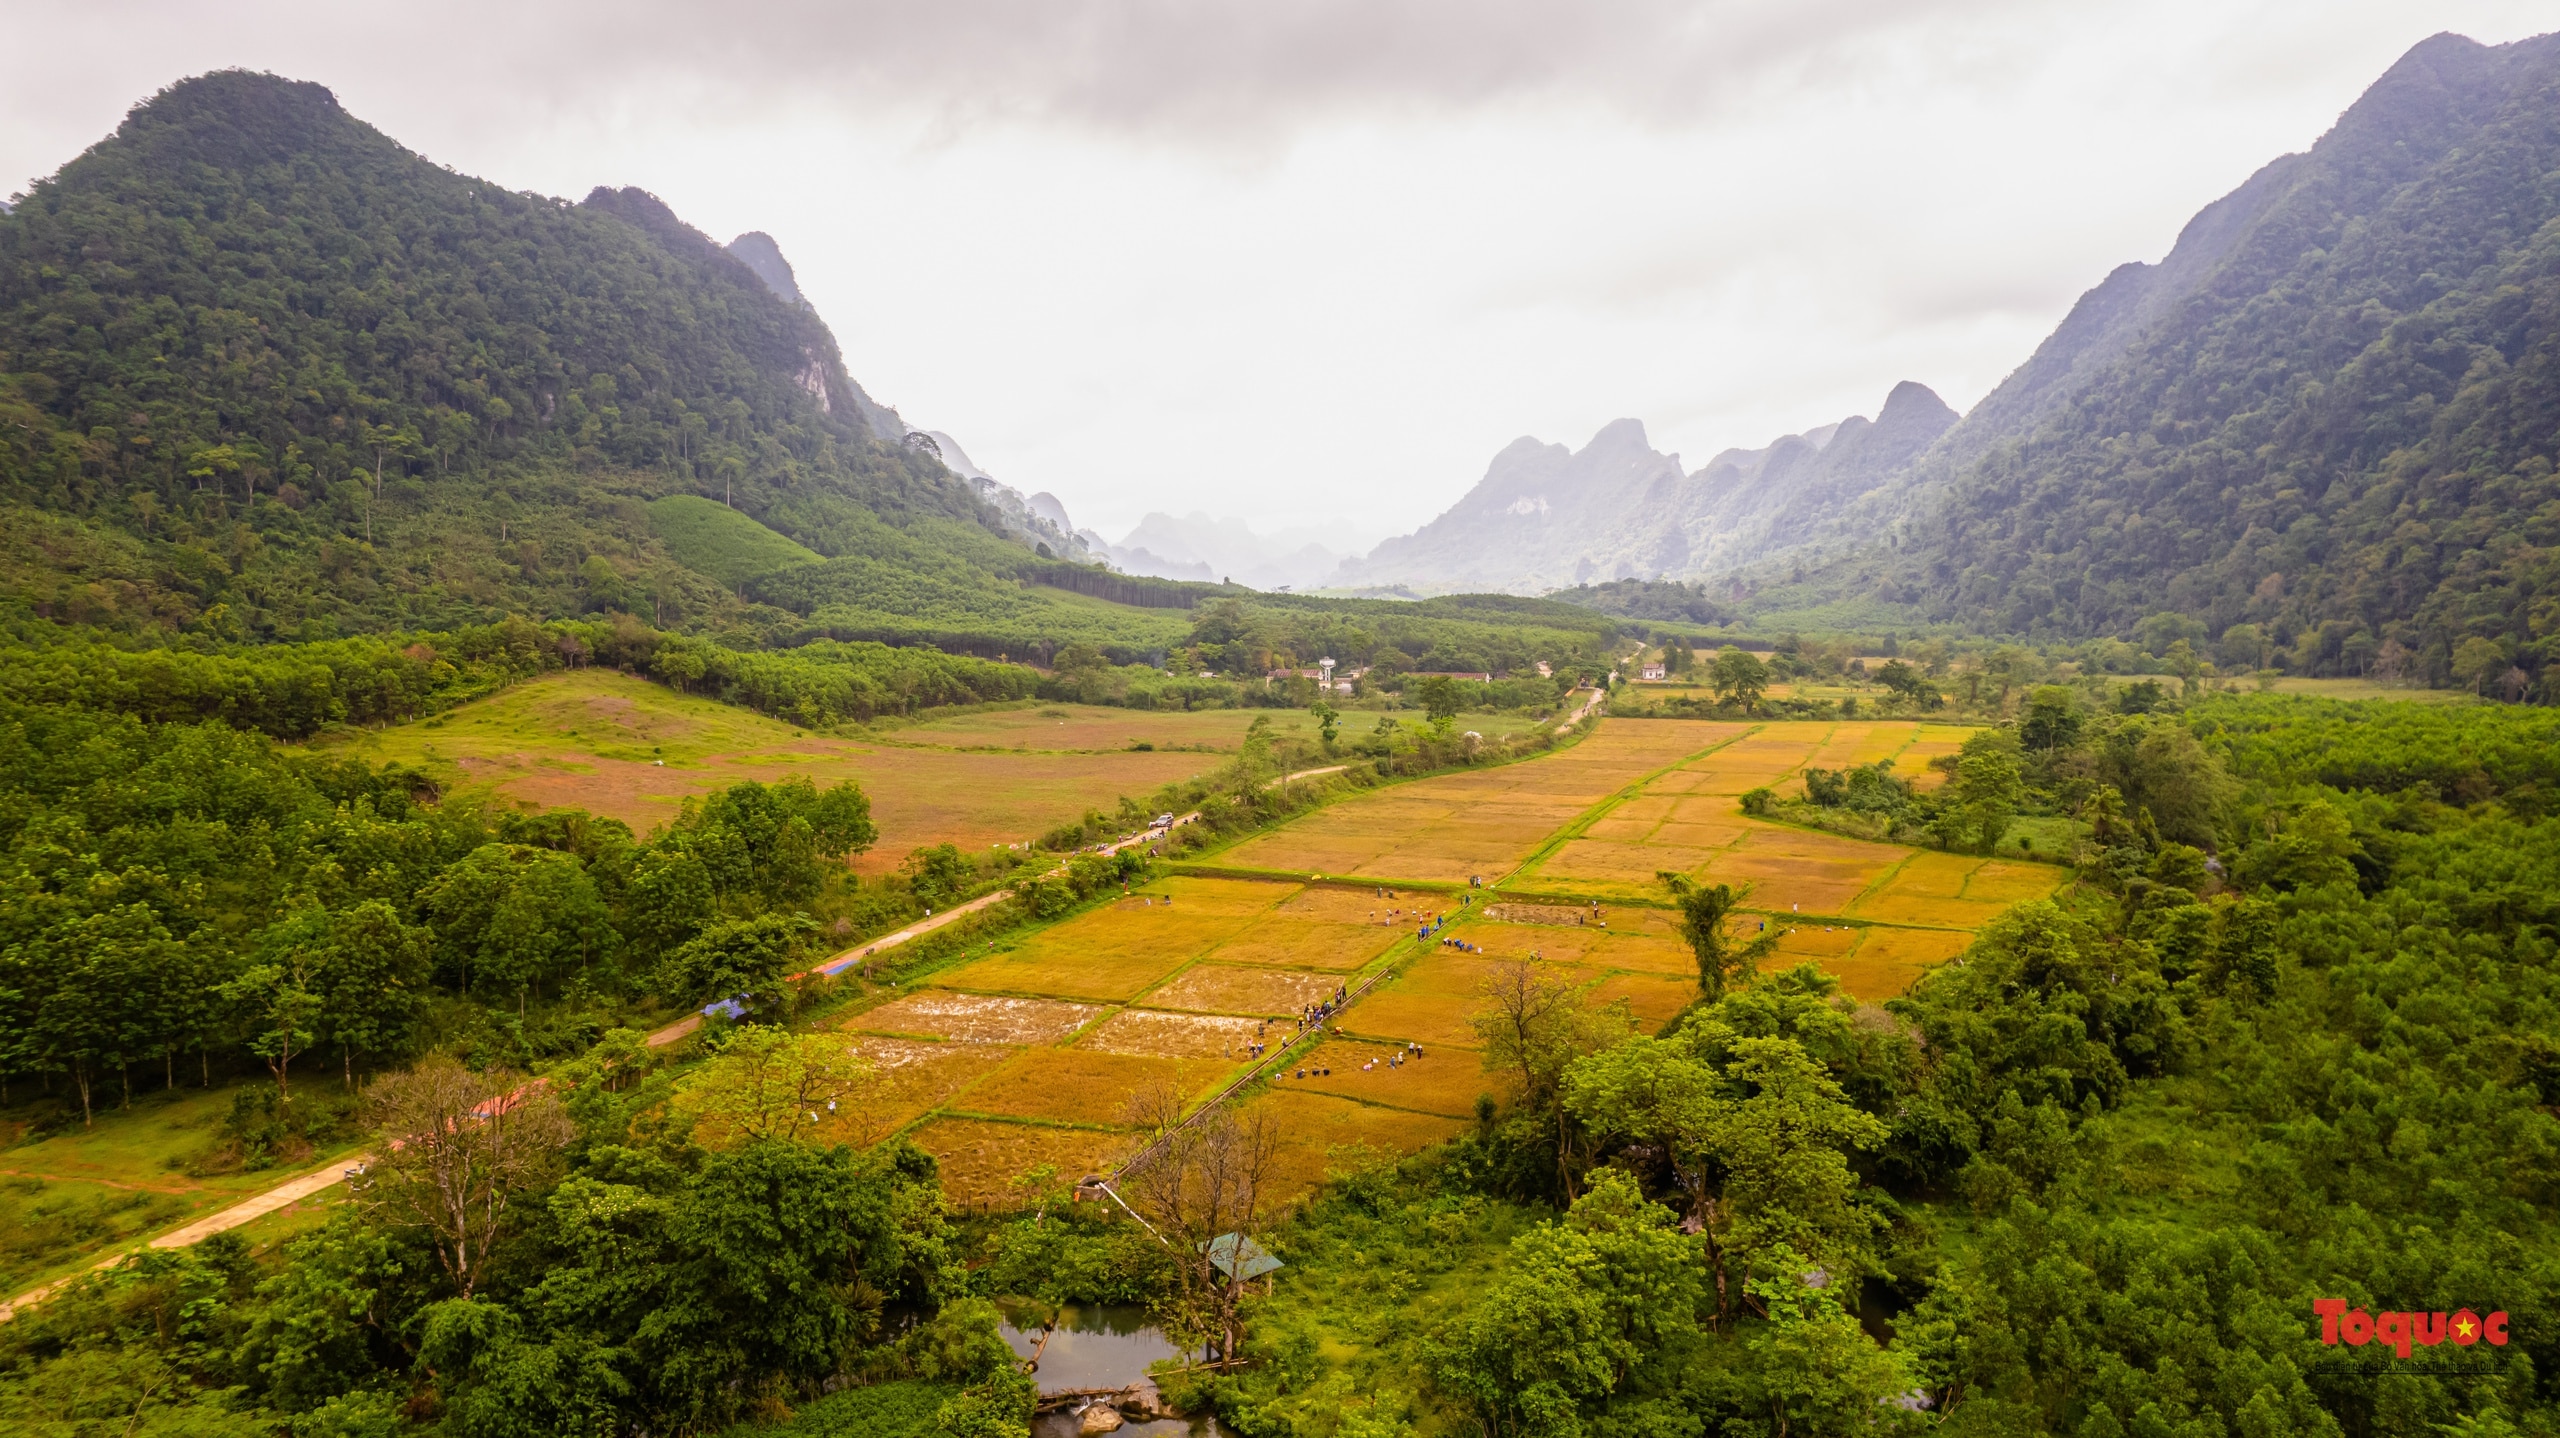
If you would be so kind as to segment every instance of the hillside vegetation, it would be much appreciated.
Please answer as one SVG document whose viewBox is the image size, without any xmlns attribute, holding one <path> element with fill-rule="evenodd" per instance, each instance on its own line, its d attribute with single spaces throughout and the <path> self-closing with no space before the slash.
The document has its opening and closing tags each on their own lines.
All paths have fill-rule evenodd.
<svg viewBox="0 0 2560 1438">
<path fill-rule="evenodd" d="M 1765 610 L 1871 594 L 1918 618 L 2042 639 L 2133 633 L 2142 619 L 2165 610 L 2195 621 L 2199 640 L 2247 627 L 2243 648 L 2305 674 L 2380 674 L 2547 699 L 2560 608 L 2560 196 L 2546 179 L 2560 164 L 2560 36 L 2491 48 L 2445 34 L 2411 50 L 2308 153 L 2279 160 L 2195 220 L 2163 266 L 2127 266 L 2090 294 L 2037 355 L 1944 441 L 1936 461 L 1953 482 L 1920 502 L 1889 543 L 1762 592 L 1751 603 Z"/>
</svg>

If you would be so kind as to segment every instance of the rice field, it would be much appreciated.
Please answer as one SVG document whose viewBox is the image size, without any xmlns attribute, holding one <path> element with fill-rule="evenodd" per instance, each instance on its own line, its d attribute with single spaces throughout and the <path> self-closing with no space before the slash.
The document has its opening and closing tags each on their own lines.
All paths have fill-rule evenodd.
<svg viewBox="0 0 2560 1438">
<path fill-rule="evenodd" d="M 2011 904 L 2052 891 L 2063 871 L 2034 863 L 1920 851 L 1770 823 L 1741 812 L 1744 792 L 1796 782 L 1804 768 L 1919 761 L 1959 744 L 1962 732 L 1909 722 L 1727 724 L 1611 720 L 1575 748 L 1523 763 L 1395 785 L 1342 801 L 1245 841 L 1125 897 L 1031 934 L 1009 949 L 942 969 L 919 988 L 845 1022 L 883 1066 L 883 1111 L 945 1160 L 947 1181 L 965 1202 L 1007 1203 L 1012 1178 L 1036 1163 L 1091 1166 L 1135 1147 L 1130 1097 L 1165 1085 L 1196 1103 L 1246 1071 L 1255 1042 L 1278 1043 L 1308 1005 L 1377 980 L 1244 1102 L 1282 1119 L 1284 1186 L 1303 1190 L 1334 1170 L 1444 1139 L 1470 1125 L 1479 1095 L 1508 1093 L 1503 1074 L 1488 1072 L 1471 1018 L 1486 1005 L 1486 982 L 1520 959 L 1618 1009 L 1633 1031 L 1661 1032 L 1696 1002 L 1695 962 L 1658 873 L 1749 887 L 1736 937 L 1774 936 L 1770 969 L 1817 962 L 1861 1002 L 1886 999 L 1964 949 L 1976 927 Z M 1415 924 L 1444 914 L 1451 922 L 1433 941 L 1416 941 Z M 1481 875 L 1491 891 L 1449 887 Z"/>
<path fill-rule="evenodd" d="M 1331 1177 L 1452 1139 L 1473 1126 L 1470 1120 L 1392 1108 L 1276 1084 L 1249 1102 L 1249 1110 L 1265 1111 L 1277 1121 L 1280 1149 L 1270 1183 L 1272 1192 L 1283 1200 L 1310 1192 Z"/>
<path fill-rule="evenodd" d="M 1087 1174 L 1110 1172 L 1116 1163 L 1139 1146 L 1136 1136 L 1123 1131 L 939 1116 L 909 1131 L 908 1137 L 937 1159 L 945 1189 L 955 1202 L 973 1206 L 1012 1207 L 1027 1201 L 1027 1191 L 1016 1182 L 1043 1164 L 1054 1168 L 1059 1183 L 1070 1183 Z"/>
<path fill-rule="evenodd" d="M 880 839 L 854 866 L 865 874 L 888 873 L 915 847 L 949 841 L 969 850 L 1025 841 L 1126 796 L 1140 796 L 1223 763 L 1222 749 L 1232 749 L 1251 717 L 1239 711 L 1161 715 L 1070 706 L 1052 720 L 1037 709 L 1006 710 L 899 728 L 887 739 L 815 734 L 762 715 L 612 671 L 587 669 L 542 676 L 440 715 L 359 736 L 333 746 L 352 757 L 417 765 L 451 791 L 486 793 L 540 808 L 579 808 L 624 822 L 643 835 L 672 820 L 682 800 L 746 779 L 772 782 L 800 775 L 822 786 L 855 779 L 870 797 Z"/>
<path fill-rule="evenodd" d="M 959 1112 L 1087 1124 L 1127 1125 L 1136 1119 L 1130 1107 L 1139 1094 L 1166 1086 L 1190 1100 L 1202 1097 L 1239 1062 L 1240 1058 L 1184 1059 L 1122 1053 L 1081 1046 L 1072 1049 L 1034 1048 L 954 1095 L 949 1106 Z"/>
<path fill-rule="evenodd" d="M 1314 743 L 1319 728 L 1305 711 L 1251 709 L 1148 711 L 1074 704 L 1038 704 L 987 709 L 908 723 L 882 722 L 872 730 L 887 742 L 957 749 L 994 749 L 1046 753 L 1100 753 L 1132 750 L 1137 745 L 1232 754 L 1238 750 L 1249 727 L 1258 719 L 1268 719 L 1276 738 Z M 1457 727 L 1497 737 L 1533 727 L 1541 722 L 1521 714 L 1472 713 L 1459 716 Z"/>
<path fill-rule="evenodd" d="M 1489 883 L 1514 871 L 1552 834 L 1616 793 L 1710 744 L 1746 731 L 1749 726 L 1658 720 L 1614 720 L 1569 750 L 1527 761 L 1398 784 L 1325 807 L 1274 831 L 1253 837 L 1215 856 L 1219 865 L 1275 872 L 1450 883 L 1481 877 Z"/>
</svg>

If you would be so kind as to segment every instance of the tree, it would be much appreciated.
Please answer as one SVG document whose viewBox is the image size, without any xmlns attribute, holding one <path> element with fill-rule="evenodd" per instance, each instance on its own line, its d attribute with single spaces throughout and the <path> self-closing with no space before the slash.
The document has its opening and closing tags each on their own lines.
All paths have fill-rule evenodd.
<svg viewBox="0 0 2560 1438">
<path fill-rule="evenodd" d="M 1467 1405 L 1491 1434 L 1568 1435 L 1586 1432 L 1580 1415 L 1597 1413 L 1678 1334 L 1694 1328 L 1701 1292 L 1696 1242 L 1677 1231 L 1671 1212 L 1647 1201 L 1626 1173 L 1603 1168 L 1561 1223 L 1542 1224 L 1512 1242 L 1506 1274 L 1470 1306 L 1445 1338 L 1434 1338 L 1425 1349 L 1437 1382 Z"/>
<path fill-rule="evenodd" d="M 515 992 L 521 1009 L 533 989 L 590 973 L 594 960 L 609 954 L 618 940 L 598 891 L 576 855 L 528 845 L 494 843 L 482 845 L 446 869 L 420 896 L 455 973 L 456 987 L 468 991 L 476 984 Z"/>
<path fill-rule="evenodd" d="M 1866 1335 L 1850 1305 L 1855 1280 L 1824 1268 L 1781 1244 L 1767 1254 L 1767 1276 L 1751 1278 L 1746 1287 L 1768 1318 L 1749 1338 L 1754 1373 L 1778 1434 L 1862 1434 L 1916 1431 L 1928 1425 L 1912 1399 L 1921 1389 L 1905 1352 L 1880 1347 Z"/>
<path fill-rule="evenodd" d="M 1932 711 L 1943 708 L 1945 700 L 1938 688 L 1926 678 L 1921 670 L 1898 658 L 1889 660 L 1876 671 L 1874 677 L 1899 699 L 1917 710 Z"/>
<path fill-rule="evenodd" d="M 771 786 L 747 780 L 682 805 L 671 838 L 691 848 L 705 863 L 716 891 L 725 899 L 753 897 L 769 905 L 797 904 L 817 893 L 825 877 L 820 859 L 841 860 L 868 849 L 877 836 L 866 794 L 850 780 L 821 792 L 804 777 Z"/>
<path fill-rule="evenodd" d="M 1168 1328 L 1192 1346 L 1206 1346 L 1219 1361 L 1239 1355 L 1243 1337 L 1241 1310 L 1249 1277 L 1238 1257 L 1258 1233 L 1279 1177 L 1280 1139 L 1277 1120 L 1267 1107 L 1256 1105 L 1244 1111 L 1222 1104 L 1186 1119 L 1187 1096 L 1169 1082 L 1142 1089 L 1131 1101 L 1131 1119 L 1157 1137 L 1122 1179 L 1136 1207 L 1171 1249 L 1178 1288 L 1165 1305 Z"/>
<path fill-rule="evenodd" d="M 1737 703 L 1746 713 L 1754 712 L 1769 683 L 1768 667 L 1757 657 L 1729 644 L 1720 651 L 1709 672 L 1709 683 L 1721 702 Z"/>
<path fill-rule="evenodd" d="M 674 1109 L 692 1121 L 698 1141 L 715 1150 L 757 1143 L 815 1141 L 819 1134 L 843 1131 L 860 1121 L 852 1101 L 872 1083 L 872 1069 L 840 1036 L 758 1026 L 733 1030 L 721 1043 L 714 1057 L 678 1086 Z"/>
<path fill-rule="evenodd" d="M 920 902 L 932 908 L 946 907 L 964 895 L 976 882 L 976 872 L 966 856 L 954 845 L 947 843 L 913 850 L 901 866 L 908 875 L 910 888 Z"/>
<path fill-rule="evenodd" d="M 1445 674 L 1434 674 L 1421 679 L 1415 692 L 1424 709 L 1426 717 L 1436 731 L 1445 734 L 1464 707 L 1465 695 L 1459 681 Z"/>
<path fill-rule="evenodd" d="M 805 968 L 820 929 L 807 914 L 765 913 L 749 919 L 717 922 L 663 960 L 652 975 L 652 988 L 665 997 L 687 1005 L 727 999 L 738 999 L 749 1012 L 776 1021 L 788 1011 L 790 996 L 783 981 Z"/>
<path fill-rule="evenodd" d="M 1319 699 L 1310 709 L 1310 714 L 1318 723 L 1321 742 L 1329 755 L 1337 740 L 1340 728 L 1341 714 L 1329 703 Z"/>
<path fill-rule="evenodd" d="M 1939 814 L 1930 827 L 1935 838 L 1949 849 L 1970 848 L 1985 855 L 1995 851 L 2026 792 L 2016 756 L 2016 736 L 2004 730 L 1985 730 L 1967 739 L 1957 759 L 1954 778 L 1941 790 Z"/>
<path fill-rule="evenodd" d="M 2182 722 L 2154 717 L 2127 721 L 2099 737 L 2094 746 L 2098 777 L 2118 789 L 2130 815 L 2148 811 L 2161 837 L 2209 849 L 2217 848 L 2234 787 L 2220 757 L 2204 746 Z"/>
<path fill-rule="evenodd" d="M 2457 682 L 2467 682 L 2476 695 L 2495 682 L 2509 666 L 2508 651 L 2503 645 L 2489 638 L 2475 636 L 2465 639 L 2454 649 L 2451 660 L 2452 673 Z"/>
<path fill-rule="evenodd" d="M 1670 890 L 1681 913 L 1680 930 L 1696 959 L 1701 993 L 1711 1002 L 1754 974 L 1759 961 L 1775 950 L 1779 935 L 1766 933 L 1738 945 L 1728 930 L 1735 908 L 1748 893 L 1725 884 L 1697 885 L 1681 874 L 1663 871 L 1656 874 Z"/>
<path fill-rule="evenodd" d="M 1624 1040 L 1631 1026 L 1623 1000 L 1601 1008 L 1591 1004 L 1592 982 L 1578 981 L 1534 958 L 1499 960 L 1477 985 L 1478 1007 L 1468 1021 L 1483 1046 L 1483 1064 L 1488 1071 L 1508 1071 L 1519 1079 L 1518 1108 L 1550 1128 L 1558 1187 L 1569 1197 L 1573 1188 L 1572 1146 L 1574 1135 L 1563 1108 L 1563 1076 L 1574 1061 Z"/>
<path fill-rule="evenodd" d="M 432 1246 L 438 1262 L 464 1298 L 471 1297 L 508 1222 L 510 1206 L 518 1197 L 542 1189 L 556 1171 L 573 1130 L 556 1096 L 545 1086 L 500 1069 L 477 1074 L 447 1056 L 434 1055 L 407 1071 L 378 1078 L 366 1091 L 368 1117 L 387 1140 L 365 1174 L 362 1198 L 388 1225 L 420 1232 Z"/>
<path fill-rule="evenodd" d="M 314 1042 L 324 1009 L 320 995 L 313 991 L 308 955 L 288 950 L 269 962 L 253 964 L 222 986 L 220 994 L 248 1026 L 250 1050 L 266 1063 L 277 1084 L 279 1101 L 290 1103 L 289 1072 L 291 1061 Z"/>
<path fill-rule="evenodd" d="M 2032 690 L 2019 721 L 2019 740 L 2026 748 L 2037 752 L 2072 748 L 2078 742 L 2083 720 L 2071 690 L 2057 685 L 2044 685 Z"/>
<path fill-rule="evenodd" d="M 274 924 L 261 936 L 260 955 L 269 962 L 305 974 L 318 1005 L 314 1016 L 322 1041 L 340 1047 L 345 1084 L 353 1092 L 352 1058 L 359 1051 L 379 1057 L 403 1043 L 421 1005 L 432 965 L 428 935 L 402 921 L 390 904 L 374 899 L 339 913 L 316 905 L 300 909 Z"/>
<path fill-rule="evenodd" d="M 93 1088 L 99 1065 L 112 1062 L 122 1067 L 162 1042 L 177 1019 L 160 1000 L 182 983 L 188 971 L 184 946 L 174 941 L 147 904 L 133 903 L 58 921 L 10 952 L 20 1006 L 32 1019 L 21 1060 L 68 1066 L 81 1101 L 84 1127 L 93 1123 Z"/>
</svg>

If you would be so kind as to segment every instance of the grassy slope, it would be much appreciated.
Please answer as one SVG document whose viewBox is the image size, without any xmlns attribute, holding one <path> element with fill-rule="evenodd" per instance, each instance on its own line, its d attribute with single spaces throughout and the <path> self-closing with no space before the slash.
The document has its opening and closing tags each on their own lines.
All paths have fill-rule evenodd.
<svg viewBox="0 0 2560 1438">
<path fill-rule="evenodd" d="M 730 584 L 799 565 L 822 562 L 822 556 L 724 504 L 698 495 L 682 494 L 663 497 L 648 505 L 651 529 L 680 564 Z"/>
<path fill-rule="evenodd" d="M 159 1070 L 137 1071 L 132 1108 L 117 1108 L 113 1082 L 101 1088 L 94 1128 L 81 1128 L 75 1107 L 61 1128 L 63 1095 L 44 1096 L 22 1087 L 13 1090 L 14 1103 L 0 1112 L 0 1298 L 84 1266 L 120 1242 L 197 1218 L 271 1187 L 309 1166 L 311 1159 L 260 1171 L 199 1175 L 188 1172 L 211 1154 L 240 1081 L 205 1090 L 192 1087 L 182 1064 L 179 1089 L 162 1090 Z M 58 1125 L 43 1133 L 34 1126 L 48 1116 Z M 331 1075 L 314 1075 L 325 1086 Z"/>
<path fill-rule="evenodd" d="M 1313 721 L 1299 711 L 1159 712 L 1058 704 L 1003 708 L 884 728 L 877 736 L 820 736 L 754 713 L 610 671 L 589 669 L 546 676 L 438 716 L 358 736 L 337 751 L 373 762 L 397 761 L 423 768 L 453 792 L 484 792 L 544 807 L 577 807 L 624 821 L 643 834 L 673 818 L 681 798 L 745 779 L 775 781 L 801 774 L 823 786 L 852 778 L 870 795 L 881 839 L 856 865 L 865 873 L 886 872 L 917 846 L 949 841 L 970 849 L 1031 839 L 1096 807 L 1106 809 L 1208 768 L 1235 749 L 1256 717 L 1270 716 L 1282 736 L 1313 737 Z M 1490 733 L 1528 723 L 1514 716 L 1470 716 L 1466 723 Z"/>
</svg>

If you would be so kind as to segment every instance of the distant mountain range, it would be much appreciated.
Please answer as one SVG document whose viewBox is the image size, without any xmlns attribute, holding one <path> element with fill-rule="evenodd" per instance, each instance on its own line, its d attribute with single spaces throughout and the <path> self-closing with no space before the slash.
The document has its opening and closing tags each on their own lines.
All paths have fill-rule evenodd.
<svg viewBox="0 0 2560 1438">
<path fill-rule="evenodd" d="M 1904 382 L 1893 389 L 1875 419 L 1855 416 L 1751 450 L 1727 449 L 1695 472 L 1685 472 L 1677 455 L 1654 451 L 1637 419 L 1614 420 L 1579 451 L 1523 436 L 1496 456 L 1482 480 L 1452 508 L 1413 534 L 1390 540 L 1336 572 L 1336 584 L 1400 584 L 1424 592 L 1498 591 L 1531 593 L 1618 579 L 1690 578 L 1733 570 L 1804 545 L 1847 507 L 1896 482 L 1957 422 L 1957 415 L 1923 384 Z"/>
<path fill-rule="evenodd" d="M 1151 511 L 1125 536 L 1107 547 L 1110 562 L 1130 573 L 1209 582 L 1233 582 L 1259 589 L 1306 588 L 1328 584 L 1362 537 L 1334 528 L 1287 529 L 1264 535 L 1239 518 L 1214 518 L 1197 511 L 1182 517 Z"/>
<path fill-rule="evenodd" d="M 1630 419 L 1610 424 L 1578 452 L 1526 438 L 1503 450 L 1474 489 L 1435 521 L 1343 568 L 1342 583 L 1639 596 L 1652 605 L 1726 607 L 1764 623 L 1882 628 L 1931 622 L 2029 637 L 2185 637 L 2251 668 L 2278 654 L 2301 673 L 2382 673 L 2560 698 L 2560 345 L 2560 35 L 2495 46 L 2439 34 L 2397 61 L 2307 153 L 2281 157 L 2196 215 L 2160 264 L 2124 264 L 2089 291 L 2027 361 L 1960 420 L 1921 385 L 1898 385 L 1874 421 L 1848 420 L 1685 471 Z M 1648 583 L 1704 581 L 1677 593 Z"/>
<path fill-rule="evenodd" d="M 2493 47 L 2439 34 L 2397 61 L 2308 152 L 2279 158 L 2194 218 L 2162 264 L 2122 266 L 2084 296 L 2034 356 L 1949 432 L 1882 507 L 1735 586 L 1764 613 L 1821 604 L 2031 636 L 2191 632 L 2237 664 L 2279 651 L 2304 673 L 2390 672 L 2560 700 L 2544 672 L 2560 650 L 2560 76 L 2560 35 Z"/>
</svg>

